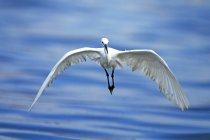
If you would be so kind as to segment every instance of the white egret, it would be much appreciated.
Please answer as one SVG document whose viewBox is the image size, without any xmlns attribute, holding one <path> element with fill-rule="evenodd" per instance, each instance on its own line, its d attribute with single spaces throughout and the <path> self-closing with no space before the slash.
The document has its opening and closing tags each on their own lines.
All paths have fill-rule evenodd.
<svg viewBox="0 0 210 140">
<path fill-rule="evenodd" d="M 86 59 L 92 60 L 99 64 L 104 70 L 106 74 L 108 84 L 108 88 L 111 94 L 112 94 L 114 87 L 115 89 L 114 78 L 114 72 L 116 68 L 122 68 L 123 64 L 127 64 L 133 71 L 140 71 L 157 83 L 161 92 L 165 95 L 167 99 L 168 99 L 177 105 L 182 110 L 187 109 L 189 105 L 188 101 L 182 90 L 180 85 L 165 61 L 156 53 L 152 50 L 132 50 L 120 51 L 109 47 L 109 40 L 106 38 L 102 38 L 101 41 L 104 47 L 102 48 L 82 48 L 67 52 L 56 64 L 52 69 L 39 90 L 32 104 L 29 109 L 30 110 L 37 101 L 46 88 L 47 88 L 56 76 L 67 68 L 74 64 L 77 64 L 86 61 Z M 111 77 L 112 81 L 112 85 L 110 85 L 109 78 L 109 74 L 107 69 L 112 69 Z"/>
</svg>

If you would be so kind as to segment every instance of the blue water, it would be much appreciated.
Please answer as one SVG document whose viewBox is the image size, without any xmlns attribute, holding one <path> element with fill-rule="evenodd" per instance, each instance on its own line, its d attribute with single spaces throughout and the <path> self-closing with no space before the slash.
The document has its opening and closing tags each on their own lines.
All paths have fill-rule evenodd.
<svg viewBox="0 0 210 140">
<path fill-rule="evenodd" d="M 130 0 L 103 1 L 97 0 L 86 1 L 82 0 L 73 1 L 65 0 L 0 0 L 0 117 L 0 140 L 59 140 L 82 139 L 130 139 L 134 140 L 143 139 L 175 140 L 179 139 L 192 140 L 210 139 L 210 14 L 210 2 L 206 0 L 186 0 L 170 1 L 154 0 L 150 1 Z M 122 50 L 129 49 L 153 49 L 165 59 L 181 84 L 186 95 L 190 102 L 190 108 L 183 112 L 167 100 L 159 91 L 157 85 L 140 73 L 132 73 L 127 67 L 122 71 L 116 70 L 116 86 L 113 95 L 109 95 L 105 73 L 102 69 L 92 62 L 85 63 L 73 66 L 57 78 L 41 97 L 30 113 L 27 111 L 42 83 L 53 66 L 67 51 L 86 46 L 93 47 L 102 47 L 100 37 L 109 37 L 111 47 Z"/>
</svg>

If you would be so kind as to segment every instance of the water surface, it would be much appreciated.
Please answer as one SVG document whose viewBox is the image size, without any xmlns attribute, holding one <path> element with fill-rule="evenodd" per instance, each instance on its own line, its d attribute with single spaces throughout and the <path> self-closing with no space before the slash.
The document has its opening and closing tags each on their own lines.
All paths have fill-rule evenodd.
<svg viewBox="0 0 210 140">
<path fill-rule="evenodd" d="M 210 75 L 210 63 L 208 62 L 210 54 L 210 2 L 203 0 L 181 1 L 141 1 L 135 0 L 99 1 L 94 0 L 90 1 L 80 0 L 76 1 L 60 0 L 31 1 L 21 0 L 1 0 L 0 9 L 0 131 L 0 139 L 9 140 L 38 140 L 99 139 L 168 139 L 172 140 L 183 139 L 210 139 Z M 187 111 L 182 112 L 174 105 L 165 99 L 153 82 L 140 73 L 132 73 L 127 67 L 122 71 L 116 70 L 116 88 L 112 96 L 108 93 L 105 74 L 102 68 L 89 61 L 80 65 L 76 65 L 67 70 L 52 83 L 34 107 L 31 112 L 27 111 L 42 83 L 53 66 L 67 51 L 86 46 L 93 47 L 102 47 L 100 37 L 109 37 L 111 47 L 122 50 L 129 49 L 153 49 L 165 59 L 180 82 L 186 95 L 189 99 L 191 106 Z"/>
</svg>

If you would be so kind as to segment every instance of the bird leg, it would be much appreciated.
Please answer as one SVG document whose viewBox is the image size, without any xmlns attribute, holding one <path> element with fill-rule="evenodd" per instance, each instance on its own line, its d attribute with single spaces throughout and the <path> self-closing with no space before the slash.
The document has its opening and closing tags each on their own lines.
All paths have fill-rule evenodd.
<svg viewBox="0 0 210 140">
<path fill-rule="evenodd" d="M 112 94 L 113 88 L 114 90 L 114 85 L 110 86 L 109 78 L 109 74 L 105 68 L 104 68 L 106 75 L 108 84 L 108 88 L 111 94 Z M 113 77 L 114 79 L 113 73 L 113 71 L 111 76 L 112 78 L 112 83 L 113 81 Z"/>
<path fill-rule="evenodd" d="M 115 87 L 114 78 L 114 69 L 112 69 L 112 75 L 111 73 L 112 83 L 112 87 L 111 85 L 112 91 Z"/>
<path fill-rule="evenodd" d="M 108 87 L 110 87 L 109 76 L 109 74 L 105 68 L 104 68 L 106 75 L 108 83 Z"/>
</svg>

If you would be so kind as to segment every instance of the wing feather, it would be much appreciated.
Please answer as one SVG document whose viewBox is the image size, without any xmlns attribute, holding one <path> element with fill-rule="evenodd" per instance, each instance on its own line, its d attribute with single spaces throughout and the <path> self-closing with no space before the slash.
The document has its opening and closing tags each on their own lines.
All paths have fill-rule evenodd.
<svg viewBox="0 0 210 140">
<path fill-rule="evenodd" d="M 161 58 L 158 54 L 151 50 L 133 50 L 129 51 L 123 51 L 119 53 L 115 58 L 119 60 L 118 61 L 126 63 L 132 70 L 133 71 L 140 71 L 157 83 L 161 92 L 166 96 L 166 98 L 174 103 L 183 110 L 188 108 L 189 104 L 189 103 L 186 97 L 183 92 L 179 83 L 176 79 L 172 72 L 165 61 Z"/>
<path fill-rule="evenodd" d="M 78 49 L 71 51 L 67 52 L 56 64 L 52 69 L 45 80 L 38 92 L 32 104 L 29 109 L 29 111 L 31 110 L 33 106 L 37 101 L 46 88 L 52 83 L 55 77 L 61 73 L 67 68 L 74 64 L 77 64 L 86 61 L 88 59 L 92 60 L 98 63 L 101 55 L 101 49 L 99 48 L 80 48 L 82 49 Z"/>
</svg>

